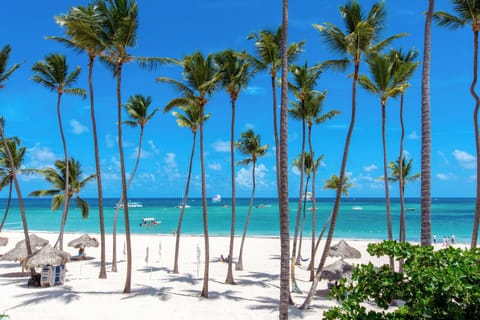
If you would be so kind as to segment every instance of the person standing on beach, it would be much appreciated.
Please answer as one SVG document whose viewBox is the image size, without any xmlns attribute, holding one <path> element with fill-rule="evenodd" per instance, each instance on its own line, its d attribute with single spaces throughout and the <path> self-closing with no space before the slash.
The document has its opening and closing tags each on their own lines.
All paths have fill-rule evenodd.
<svg viewBox="0 0 480 320">
<path fill-rule="evenodd" d="M 433 236 L 433 243 L 436 244 L 437 240 L 436 235 L 435 233 Z"/>
</svg>

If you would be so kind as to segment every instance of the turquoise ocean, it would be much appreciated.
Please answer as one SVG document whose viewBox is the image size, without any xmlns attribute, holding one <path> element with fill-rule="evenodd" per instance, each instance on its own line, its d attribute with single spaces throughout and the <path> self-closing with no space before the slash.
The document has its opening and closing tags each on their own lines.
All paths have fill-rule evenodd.
<svg viewBox="0 0 480 320">
<path fill-rule="evenodd" d="M 385 207 L 385 200 L 380 198 L 344 198 L 342 202 L 334 237 L 339 238 L 376 239 L 387 239 Z M 475 203 L 475 198 L 433 198 L 432 203 L 432 235 L 436 234 L 438 239 L 448 236 L 455 235 L 457 242 L 469 243 L 471 237 Z M 137 234 L 171 234 L 177 227 L 180 209 L 175 207 L 180 204 L 181 199 L 155 198 L 137 198 L 129 200 L 142 202 L 143 208 L 129 208 L 131 231 Z M 279 236 L 278 201 L 271 198 L 255 198 L 248 234 L 256 236 Z M 25 199 L 25 206 L 29 231 L 41 231 L 58 232 L 61 219 L 61 210 L 50 211 L 51 199 Z M 210 235 L 224 236 L 230 234 L 231 222 L 231 200 L 224 198 L 219 202 L 215 203 L 208 198 L 208 222 Z M 80 211 L 72 207 L 69 212 L 65 232 L 76 232 L 99 233 L 98 203 L 96 199 L 86 199 L 90 207 L 90 213 L 88 219 L 82 219 Z M 188 201 L 190 208 L 185 209 L 182 233 L 189 234 L 203 234 L 203 225 L 201 199 L 195 198 Z M 411 241 L 420 241 L 420 199 L 406 199 L 407 239 Z M 322 228 L 333 206 L 333 199 L 317 199 L 317 234 Z M 4 230 L 22 230 L 20 212 L 17 200 L 13 199 Z M 236 234 L 241 235 L 248 210 L 249 199 L 239 198 L 237 202 L 237 211 Z M 104 208 L 106 232 L 111 234 L 112 230 L 116 199 L 104 199 Z M 400 208 L 398 199 L 393 199 L 391 208 L 394 238 L 398 238 Z M 292 236 L 296 216 L 298 199 L 290 199 L 290 221 Z M 141 218 L 153 217 L 162 223 L 151 227 L 140 227 Z M 305 235 L 311 235 L 311 211 L 306 211 Z M 117 230 L 124 233 L 124 223 L 123 210 L 120 210 Z M 0 216 L 2 216 L 7 203 L 6 199 L 0 199 Z M 311 207 L 311 203 L 307 202 L 307 207 Z"/>
</svg>

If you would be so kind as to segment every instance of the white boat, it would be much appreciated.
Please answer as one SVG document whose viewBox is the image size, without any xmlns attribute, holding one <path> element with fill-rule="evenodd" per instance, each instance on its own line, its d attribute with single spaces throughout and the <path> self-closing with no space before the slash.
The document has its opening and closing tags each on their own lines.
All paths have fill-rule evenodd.
<svg viewBox="0 0 480 320">
<path fill-rule="evenodd" d="M 151 217 L 147 218 L 142 218 L 142 219 L 139 225 L 142 227 L 146 227 L 151 226 L 158 225 L 162 222 L 160 221 L 158 221 L 154 218 Z"/>
<path fill-rule="evenodd" d="M 184 204 L 180 204 L 174 207 L 179 208 L 185 207 L 186 208 L 190 208 L 191 206 L 187 204 L 184 206 L 182 205 Z"/>
<path fill-rule="evenodd" d="M 136 201 L 128 201 L 128 208 L 142 208 L 143 206 L 144 205 L 140 202 Z M 123 202 L 116 205 L 115 208 L 123 208 L 124 206 Z"/>
<path fill-rule="evenodd" d="M 257 207 L 255 208 L 264 208 L 271 207 L 271 205 L 269 204 L 259 204 L 255 206 Z"/>
<path fill-rule="evenodd" d="M 217 194 L 213 196 L 211 200 L 212 200 L 213 203 L 218 203 L 222 201 L 222 198 L 220 194 Z"/>
<path fill-rule="evenodd" d="M 409 211 L 415 211 L 416 208 L 410 207 L 412 208 L 407 208 L 404 210 Z"/>
<path fill-rule="evenodd" d="M 363 207 L 358 206 L 354 206 L 353 205 L 352 210 L 360 211 L 358 210 L 363 210 Z"/>
</svg>

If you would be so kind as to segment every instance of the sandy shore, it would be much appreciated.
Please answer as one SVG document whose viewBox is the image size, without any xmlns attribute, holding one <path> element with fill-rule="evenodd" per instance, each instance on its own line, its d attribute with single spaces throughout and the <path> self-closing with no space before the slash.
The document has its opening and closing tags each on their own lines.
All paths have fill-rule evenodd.
<svg viewBox="0 0 480 320">
<path fill-rule="evenodd" d="M 35 288 L 27 286 L 27 278 L 7 277 L 9 273 L 22 271 L 18 263 L 0 261 L 0 313 L 4 312 L 14 320 L 31 319 L 146 319 L 157 317 L 172 319 L 262 319 L 278 319 L 279 277 L 279 259 L 280 247 L 278 238 L 247 238 L 244 251 L 244 271 L 234 271 L 236 285 L 224 284 L 228 263 L 218 262 L 220 255 L 228 255 L 229 237 L 210 237 L 210 266 L 209 299 L 201 298 L 203 267 L 203 236 L 182 236 L 179 266 L 180 274 L 172 274 L 175 239 L 173 235 L 132 235 L 133 259 L 132 294 L 123 294 L 126 272 L 125 258 L 123 253 L 124 235 L 118 236 L 118 272 L 111 272 L 111 234 L 107 238 L 107 279 L 98 279 L 100 248 L 87 248 L 86 254 L 94 259 L 68 262 L 65 284 L 61 286 Z M 336 303 L 327 297 L 327 280 L 320 283 L 311 310 L 301 311 L 294 307 L 290 309 L 290 318 L 319 319 L 323 311 Z M 305 294 L 293 294 L 294 302 L 301 304 L 310 287 L 309 274 L 305 267 L 298 267 L 297 271 L 298 283 Z M 364 263 L 371 261 L 376 264 L 388 262 L 368 255 L 365 248 L 370 241 L 348 240 L 349 244 L 361 251 L 362 259 L 348 260 L 352 263 Z M 0 248 L 0 254 L 5 253 L 24 237 L 22 232 L 3 232 L 9 239 L 9 245 Z M 67 243 L 81 234 L 65 234 L 65 249 L 74 256 L 78 252 L 74 249 L 66 247 Z M 57 235 L 52 233 L 36 233 L 54 243 Z M 303 243 L 303 257 L 309 257 L 310 239 Z M 201 251 L 201 263 L 197 264 L 197 245 Z M 149 259 L 146 263 L 147 246 L 149 250 Z M 329 258 L 328 264 L 339 258 Z M 236 238 L 237 249 L 241 239 Z"/>
</svg>

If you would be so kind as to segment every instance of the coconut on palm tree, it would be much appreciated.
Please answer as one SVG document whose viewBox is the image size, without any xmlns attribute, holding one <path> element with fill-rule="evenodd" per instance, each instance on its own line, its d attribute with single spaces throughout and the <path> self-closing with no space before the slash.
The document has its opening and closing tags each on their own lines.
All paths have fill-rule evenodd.
<svg viewBox="0 0 480 320">
<path fill-rule="evenodd" d="M 17 147 L 20 143 L 19 139 L 14 138 L 7 141 L 9 152 L 4 147 L 0 147 L 0 190 L 2 190 L 8 185 L 9 189 L 8 194 L 8 198 L 6 206 L 4 215 L 0 224 L 0 232 L 2 230 L 8 215 L 12 197 L 13 185 L 13 174 L 31 174 L 35 172 L 35 170 L 31 169 L 22 168 L 24 157 L 26 151 L 26 147 Z M 10 163 L 9 153 L 11 154 L 13 161 L 13 165 L 11 166 Z M 14 172 L 12 172 L 11 167 L 14 168 Z"/>
<path fill-rule="evenodd" d="M 7 153 L 9 160 L 10 170 L 15 187 L 19 204 L 23 228 L 27 252 L 28 256 L 32 254 L 32 248 L 30 244 L 30 241 L 27 221 L 23 199 L 17 177 L 15 171 L 14 160 L 7 143 L 7 138 L 6 138 L 4 129 L 5 125 L 5 119 L 2 117 L 0 117 L 0 137 L 2 141 L 2 144 Z M 15 64 L 7 68 L 8 61 L 10 56 L 11 48 L 7 43 L 0 51 L 0 89 L 4 89 L 4 83 L 11 75 L 14 71 L 20 67 L 20 64 Z M 35 272 L 33 268 L 31 271 L 32 277 Z"/>
<path fill-rule="evenodd" d="M 268 150 L 269 145 L 261 145 L 260 135 L 256 134 L 251 128 L 241 134 L 241 138 L 235 145 L 236 149 L 242 154 L 249 157 L 239 162 L 239 164 L 247 165 L 252 164 L 252 189 L 247 216 L 244 226 L 241 242 L 239 254 L 236 266 L 236 270 L 243 270 L 243 253 L 244 245 L 252 210 L 255 193 L 256 183 L 255 171 L 258 158 L 264 156 Z"/>
<path fill-rule="evenodd" d="M 241 53 L 229 49 L 215 55 L 215 60 L 218 65 L 221 76 L 221 84 L 230 97 L 231 109 L 231 137 L 230 141 L 231 167 L 232 202 L 231 208 L 232 212 L 231 231 L 230 236 L 229 257 L 233 257 L 235 229 L 236 211 L 235 167 L 234 146 L 235 124 L 235 112 L 236 102 L 242 89 L 245 89 L 253 75 L 250 60 L 245 51 Z M 235 284 L 233 276 L 233 259 L 228 259 L 228 269 L 225 282 L 229 284 Z M 238 268 L 238 263 L 236 267 Z"/>
<path fill-rule="evenodd" d="M 79 162 L 73 158 L 70 158 L 68 168 L 64 160 L 59 160 L 55 161 L 54 168 L 49 167 L 39 171 L 41 175 L 43 175 L 47 182 L 51 183 L 52 187 L 51 189 L 47 189 L 32 191 L 29 196 L 39 197 L 48 196 L 52 196 L 51 208 L 54 212 L 56 210 L 66 203 L 70 204 L 71 200 L 75 195 L 75 206 L 80 209 L 83 218 L 87 218 L 89 214 L 89 207 L 87 202 L 79 196 L 80 193 L 87 183 L 95 179 L 95 174 L 84 176 L 83 171 Z M 69 185 L 68 189 L 65 189 L 65 185 Z M 67 170 L 71 171 L 67 174 Z M 67 182 L 67 176 L 69 181 Z"/>
<path fill-rule="evenodd" d="M 73 87 L 77 81 L 82 68 L 78 66 L 70 72 L 65 55 L 57 54 L 51 54 L 46 56 L 44 60 L 36 63 L 32 66 L 32 70 L 34 73 L 32 80 L 44 86 L 48 89 L 57 93 L 57 115 L 60 133 L 62 141 L 64 153 L 64 157 L 66 166 L 66 174 L 65 193 L 67 193 L 69 181 L 68 175 L 70 171 L 68 167 L 69 165 L 69 158 L 66 140 L 63 129 L 61 110 L 61 99 L 64 94 L 68 94 L 77 95 L 85 98 L 86 94 L 85 90 Z M 60 250 L 63 250 L 63 241 L 64 229 L 69 206 L 68 198 L 64 205 L 59 237 L 57 241 Z"/>
<path fill-rule="evenodd" d="M 216 90 L 221 77 L 217 67 L 214 62 L 213 55 L 204 56 L 201 52 L 197 51 L 191 55 L 185 57 L 181 60 L 173 59 L 169 59 L 170 62 L 183 67 L 183 76 L 185 83 L 171 78 L 162 77 L 158 77 L 157 81 L 173 85 L 183 96 L 173 99 L 165 106 L 165 111 L 169 111 L 172 107 L 193 104 L 199 107 L 199 115 L 200 121 L 199 125 L 200 137 L 200 152 L 202 191 L 202 211 L 204 230 L 205 254 L 205 263 L 203 285 L 201 296 L 208 298 L 209 257 L 208 215 L 207 199 L 206 192 L 206 181 L 204 151 L 204 132 L 203 121 L 205 112 L 204 110 L 209 98 Z"/>
<path fill-rule="evenodd" d="M 475 90 L 478 78 L 478 36 L 480 29 L 480 2 L 477 0 L 451 0 L 455 13 L 451 14 L 443 11 L 436 12 L 433 17 L 436 21 L 438 25 L 446 27 L 454 30 L 462 27 L 466 25 L 470 25 L 472 29 L 474 37 L 473 42 L 473 78 L 470 87 L 470 92 L 475 102 L 473 115 L 475 136 L 476 156 L 477 165 L 476 188 L 476 197 L 475 212 L 471 242 L 472 249 L 477 247 L 478 234 L 480 219 L 480 131 L 478 121 L 478 115 L 480 108 L 480 98 Z"/>
<path fill-rule="evenodd" d="M 331 222 L 329 231 L 322 256 L 313 282 L 310 291 L 300 309 L 305 309 L 309 307 L 317 286 L 320 279 L 320 274 L 325 264 L 330 246 L 332 241 L 340 206 L 343 182 L 345 178 L 346 168 L 350 143 L 355 125 L 356 111 L 356 89 L 360 66 L 363 56 L 376 52 L 392 42 L 393 40 L 402 36 L 401 34 L 395 35 L 379 41 L 380 34 L 384 26 L 385 14 L 384 3 L 374 3 L 368 12 L 364 12 L 358 0 L 353 0 L 340 7 L 340 11 L 345 27 L 345 32 L 338 27 L 328 22 L 323 25 L 314 25 L 328 45 L 335 51 L 340 53 L 346 55 L 345 59 L 353 63 L 352 90 L 351 117 L 344 148 L 339 177 L 340 182 L 336 193 Z"/>
<path fill-rule="evenodd" d="M 99 278 L 106 278 L 105 237 L 105 226 L 103 208 L 103 191 L 97 130 L 95 111 L 93 79 L 93 70 L 96 57 L 102 55 L 106 48 L 106 35 L 102 27 L 104 17 L 98 11 L 96 5 L 90 4 L 85 7 L 81 6 L 71 8 L 67 14 L 63 14 L 55 17 L 57 24 L 65 29 L 66 37 L 61 37 L 51 36 L 46 38 L 58 41 L 78 51 L 87 53 L 89 61 L 89 71 L 88 80 L 89 84 L 90 112 L 93 136 L 95 161 L 98 202 L 101 253 Z"/>
<path fill-rule="evenodd" d="M 181 210 L 175 235 L 176 238 L 173 271 L 172 272 L 177 274 L 179 273 L 178 264 L 180 244 L 180 236 L 183 219 L 188 198 L 192 168 L 196 144 L 196 137 L 200 122 L 200 108 L 195 103 L 177 107 L 182 111 L 181 112 L 173 111 L 172 114 L 176 119 L 177 124 L 181 127 L 185 127 L 191 130 L 193 135 L 192 146 L 189 163 L 189 167 L 185 189 L 182 201 Z M 210 116 L 210 114 L 205 114 L 202 121 L 206 121 Z"/>
</svg>

